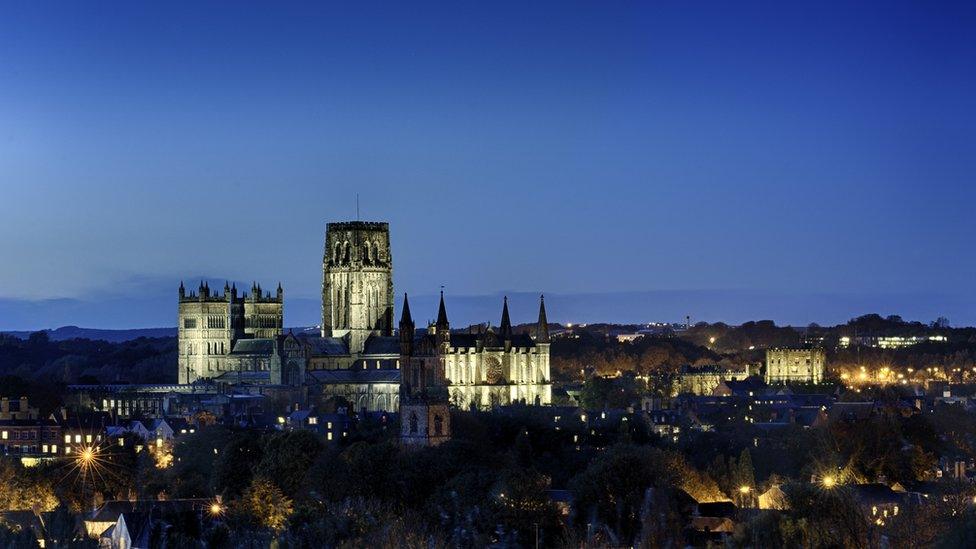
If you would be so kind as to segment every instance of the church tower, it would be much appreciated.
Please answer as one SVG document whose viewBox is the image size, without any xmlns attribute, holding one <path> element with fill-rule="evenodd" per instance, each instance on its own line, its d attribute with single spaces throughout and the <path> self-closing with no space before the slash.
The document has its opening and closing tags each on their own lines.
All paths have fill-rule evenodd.
<svg viewBox="0 0 976 549">
<path fill-rule="evenodd" d="M 361 353 L 365 342 L 370 335 L 393 336 L 393 303 L 392 262 L 388 222 L 351 222 L 329 223 L 327 227 L 323 260 L 322 311 L 321 333 L 323 337 L 347 337 L 350 354 Z"/>
<path fill-rule="evenodd" d="M 415 326 L 410 314 L 407 296 L 404 297 L 404 306 L 399 328 L 401 347 L 401 375 L 400 400 L 401 442 L 408 446 L 433 446 L 449 440 L 451 435 L 450 412 L 448 401 L 447 381 L 445 375 L 445 354 L 450 345 L 450 332 L 442 291 L 437 323 L 433 330 L 415 339 Z"/>
</svg>

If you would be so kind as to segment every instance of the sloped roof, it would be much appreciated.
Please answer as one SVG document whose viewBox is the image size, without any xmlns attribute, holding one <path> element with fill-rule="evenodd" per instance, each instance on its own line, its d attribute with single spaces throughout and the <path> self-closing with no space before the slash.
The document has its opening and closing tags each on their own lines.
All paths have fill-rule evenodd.
<svg viewBox="0 0 976 549">
<path fill-rule="evenodd" d="M 201 498 L 189 498 L 187 499 L 159 500 L 138 500 L 134 501 L 120 500 L 112 500 L 104 502 L 98 509 L 93 517 L 86 520 L 96 522 L 115 522 L 121 514 L 146 511 L 153 509 L 172 512 L 187 511 L 202 509 L 209 505 L 210 500 Z"/>
<path fill-rule="evenodd" d="M 400 351 L 399 337 L 394 337 L 380 336 L 372 335 L 365 341 L 364 346 L 363 355 L 399 355 Z"/>
<path fill-rule="evenodd" d="M 714 502 L 703 502 L 698 504 L 698 509 L 701 516 L 706 517 L 734 517 L 737 512 L 737 507 L 732 501 L 718 501 Z"/>
<path fill-rule="evenodd" d="M 888 504 L 901 503 L 904 499 L 904 493 L 896 492 L 886 485 L 878 483 L 869 483 L 867 484 L 859 484 L 853 486 L 854 496 L 858 501 L 864 504 Z"/>
<path fill-rule="evenodd" d="M 340 369 L 336 370 L 317 370 L 308 372 L 308 374 L 321 384 L 346 384 L 369 383 L 391 383 L 400 384 L 401 376 L 400 370 L 365 370 Z"/>
<path fill-rule="evenodd" d="M 874 402 L 836 402 L 829 410 L 828 415 L 830 420 L 833 421 L 840 419 L 847 420 L 863 420 L 869 418 L 873 412 L 875 407 Z"/>
<path fill-rule="evenodd" d="M 264 371 L 231 371 L 225 372 L 213 379 L 227 383 L 257 383 L 268 382 L 270 379 L 270 371 L 262 370 Z"/>
<path fill-rule="evenodd" d="M 698 517 L 693 517 L 690 522 L 689 527 L 697 531 L 715 533 L 733 533 L 735 529 L 735 524 L 731 519 L 723 517 L 707 517 L 702 516 Z"/>
<path fill-rule="evenodd" d="M 274 353 L 275 344 L 274 340 L 269 338 L 262 338 L 260 339 L 242 339 L 236 341 L 231 352 L 232 355 L 245 354 L 270 355 Z"/>
<path fill-rule="evenodd" d="M 346 343 L 343 338 L 331 337 L 304 337 L 303 339 L 309 347 L 312 356 L 345 356 L 350 354 Z"/>
</svg>

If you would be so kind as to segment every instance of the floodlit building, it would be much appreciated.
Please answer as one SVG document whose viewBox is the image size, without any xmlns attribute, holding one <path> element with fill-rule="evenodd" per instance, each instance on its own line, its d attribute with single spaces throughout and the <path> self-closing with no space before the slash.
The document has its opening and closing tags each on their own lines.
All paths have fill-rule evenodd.
<svg viewBox="0 0 976 549">
<path fill-rule="evenodd" d="M 766 350 L 766 366 L 764 379 L 767 384 L 792 383 L 822 383 L 825 374 L 826 356 L 824 350 L 820 348 L 774 348 Z"/>
<path fill-rule="evenodd" d="M 283 291 L 280 285 L 273 296 L 255 283 L 248 294 L 239 295 L 235 285 L 226 284 L 223 293 L 214 292 L 202 281 L 197 292 L 188 292 L 181 282 L 179 290 L 179 383 L 192 393 L 191 384 L 279 394 L 287 401 L 316 405 L 331 400 L 345 400 L 355 412 L 398 411 L 403 390 L 403 360 L 417 357 L 403 350 L 424 350 L 423 341 L 433 336 L 440 343 L 426 359 L 435 360 L 445 381 L 449 402 L 459 407 L 487 407 L 517 403 L 544 405 L 552 402 L 549 360 L 550 337 L 544 303 L 540 303 L 539 323 L 532 333 L 516 333 L 511 323 L 506 298 L 499 326 L 451 332 L 442 299 L 437 323 L 419 332 L 394 333 L 393 267 L 388 223 L 354 221 L 327 224 L 322 264 L 322 324 L 317 334 L 282 334 Z M 405 302 L 403 314 L 413 325 Z"/>
<path fill-rule="evenodd" d="M 750 376 L 750 369 L 748 365 L 740 369 L 723 367 L 715 365 L 707 366 L 692 367 L 688 366 L 682 368 L 672 383 L 671 394 L 672 398 L 680 394 L 709 395 L 724 381 L 739 381 L 744 380 Z"/>
</svg>

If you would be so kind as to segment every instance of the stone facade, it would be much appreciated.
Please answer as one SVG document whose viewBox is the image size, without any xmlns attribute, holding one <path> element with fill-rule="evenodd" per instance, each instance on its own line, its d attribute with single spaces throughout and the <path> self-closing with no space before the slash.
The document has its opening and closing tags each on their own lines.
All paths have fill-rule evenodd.
<svg viewBox="0 0 976 549">
<path fill-rule="evenodd" d="M 502 318 L 498 328 L 479 326 L 463 331 L 451 331 L 446 314 L 446 309 L 442 294 L 438 315 L 438 322 L 428 327 L 427 333 L 419 337 L 443 335 L 443 345 L 429 347 L 437 352 L 426 356 L 428 360 L 437 360 L 429 369 L 444 377 L 449 402 L 459 408 L 487 408 L 521 402 L 526 404 L 543 405 L 552 404 L 552 391 L 550 373 L 550 342 L 544 300 L 540 301 L 539 317 L 534 334 L 514 334 L 509 317 L 507 298 L 503 303 Z M 407 377 L 404 382 L 413 383 Z"/>
<path fill-rule="evenodd" d="M 826 362 L 825 350 L 817 348 L 804 349 L 798 348 L 773 348 L 766 351 L 766 363 L 764 380 L 768 384 L 795 383 L 821 383 L 824 377 Z"/>
<path fill-rule="evenodd" d="M 187 292 L 182 282 L 179 289 L 178 332 L 178 380 L 180 384 L 190 384 L 199 379 L 214 378 L 233 368 L 226 359 L 239 341 L 261 338 L 274 338 L 281 335 L 283 319 L 283 291 L 279 283 L 275 296 L 262 292 L 260 285 L 253 284 L 251 294 L 238 295 L 236 286 L 225 285 L 223 294 L 211 290 L 208 284 L 201 282 L 197 293 Z"/>
<path fill-rule="evenodd" d="M 417 415 L 417 425 L 436 439 L 449 431 L 448 405 L 483 408 L 520 402 L 539 405 L 552 403 L 549 354 L 550 341 L 544 303 L 540 303 L 538 326 L 533 334 L 513 332 L 506 298 L 499 327 L 484 326 L 451 332 L 442 295 L 437 321 L 418 333 L 413 326 L 406 301 L 403 316 L 410 322 L 407 332 L 401 318 L 400 334 L 394 335 L 393 266 L 388 223 L 357 221 L 327 224 L 323 261 L 322 298 L 322 324 L 318 334 L 282 335 L 283 290 L 279 287 L 276 295 L 267 294 L 255 283 L 250 293 L 238 297 L 236 286 L 225 287 L 222 295 L 202 283 L 197 293 L 187 292 L 181 283 L 179 293 L 179 383 L 212 382 L 219 386 L 277 386 L 303 389 L 307 405 L 343 400 L 354 410 L 395 412 L 405 406 L 427 406 L 423 410 L 411 408 Z M 421 371 L 437 380 L 438 400 L 417 399 L 415 374 Z"/>
<path fill-rule="evenodd" d="M 724 381 L 739 381 L 744 380 L 750 376 L 750 370 L 748 366 L 741 370 L 711 366 L 685 367 L 676 375 L 672 383 L 671 397 L 675 397 L 680 394 L 707 395 L 712 395 L 714 390 Z"/>
<path fill-rule="evenodd" d="M 393 308 L 392 257 L 387 222 L 358 222 L 328 223 L 323 260 L 322 311 L 321 337 L 347 337 L 351 354 L 362 353 L 366 339 L 373 334 L 392 336 L 393 328 Z"/>
</svg>

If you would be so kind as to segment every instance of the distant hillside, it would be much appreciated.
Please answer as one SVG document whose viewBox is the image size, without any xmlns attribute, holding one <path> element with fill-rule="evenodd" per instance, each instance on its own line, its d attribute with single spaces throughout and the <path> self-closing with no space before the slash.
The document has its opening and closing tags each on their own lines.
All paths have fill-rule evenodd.
<svg viewBox="0 0 976 549">
<path fill-rule="evenodd" d="M 152 338 L 173 338 L 177 336 L 177 331 L 176 327 L 162 328 L 122 329 L 115 330 L 111 329 L 103 329 L 85 328 L 74 326 L 64 326 L 59 328 L 44 330 L 51 341 L 61 341 L 75 339 L 102 340 L 113 343 L 119 343 L 134 340 L 141 337 Z M 300 334 L 317 333 L 319 328 L 311 327 L 285 328 L 285 332 L 291 331 L 297 335 Z M 9 331 L 0 333 L 23 339 L 27 339 L 33 331 Z"/>
<path fill-rule="evenodd" d="M 125 329 L 121 330 L 83 328 L 74 326 L 64 326 L 59 328 L 44 330 L 51 341 L 60 341 L 80 338 L 92 340 L 102 340 L 114 343 L 129 341 L 142 337 L 151 338 L 159 338 L 176 337 L 177 331 L 175 327 L 166 328 Z M 13 331 L 4 333 L 22 339 L 27 339 L 32 331 Z"/>
</svg>

